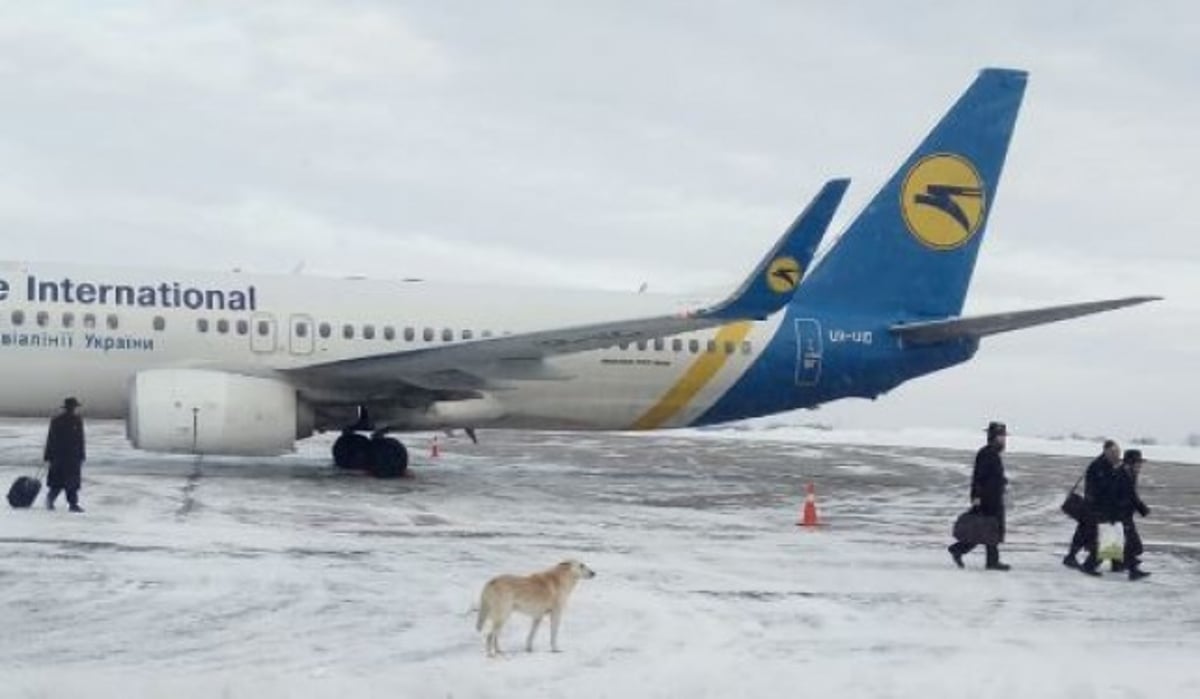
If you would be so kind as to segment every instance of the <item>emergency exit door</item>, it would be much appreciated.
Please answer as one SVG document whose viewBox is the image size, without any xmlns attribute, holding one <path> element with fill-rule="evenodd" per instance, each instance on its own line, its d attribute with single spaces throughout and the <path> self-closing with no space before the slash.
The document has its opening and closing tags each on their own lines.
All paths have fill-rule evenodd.
<svg viewBox="0 0 1200 699">
<path fill-rule="evenodd" d="M 314 325 L 311 317 L 303 314 L 295 314 L 290 316 L 289 323 L 289 349 L 292 354 L 301 355 L 312 354 L 314 349 Z"/>
<path fill-rule="evenodd" d="M 257 313 L 252 316 L 250 332 L 251 350 L 257 353 L 272 353 L 276 350 L 277 336 L 277 323 L 273 315 L 264 313 Z"/>
</svg>

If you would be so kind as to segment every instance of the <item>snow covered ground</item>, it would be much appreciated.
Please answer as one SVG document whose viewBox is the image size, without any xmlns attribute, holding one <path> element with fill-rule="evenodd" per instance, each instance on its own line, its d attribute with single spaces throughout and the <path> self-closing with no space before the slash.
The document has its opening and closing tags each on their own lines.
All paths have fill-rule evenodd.
<svg viewBox="0 0 1200 699">
<path fill-rule="evenodd" d="M 870 430 L 835 428 L 813 424 L 796 424 L 793 416 L 763 418 L 699 429 L 683 430 L 677 433 L 708 437 L 743 440 L 835 444 L 859 444 L 974 450 L 981 446 L 982 429 L 975 432 L 932 428 L 914 428 L 895 430 Z M 1007 450 L 1011 453 L 1094 457 L 1099 454 L 1105 437 L 1086 439 L 1075 437 L 1049 437 L 1009 432 Z M 1141 449 L 1150 460 L 1200 465 L 1200 448 L 1179 444 L 1140 444 L 1117 435 L 1112 435 L 1123 447 Z"/>
<path fill-rule="evenodd" d="M 1144 523 L 1150 579 L 1134 584 L 1115 574 L 1094 580 L 1065 569 L 1058 562 L 1072 527 L 1056 506 L 1088 459 L 1015 451 L 1007 457 L 1011 483 L 1010 541 L 1003 551 L 1012 573 L 985 572 L 978 552 L 958 571 L 945 552 L 950 522 L 963 507 L 971 454 L 909 437 L 852 439 L 843 434 L 729 430 L 637 435 L 484 432 L 480 446 L 450 439 L 440 460 L 427 458 L 428 437 L 412 438 L 415 477 L 386 483 L 328 468 L 328 440 L 312 440 L 286 459 L 193 460 L 133 452 L 116 424 L 90 423 L 83 516 L 40 509 L 0 512 L 0 696 L 41 697 L 617 697 L 1148 697 L 1200 695 L 1200 468 L 1151 457 L 1141 487 L 1154 512 Z M 545 629 L 529 655 L 520 650 L 527 626 L 523 618 L 510 625 L 501 643 L 510 655 L 488 660 L 472 613 L 482 583 L 499 572 L 533 572 L 569 556 L 584 560 L 598 575 L 577 587 L 564 621 L 559 654 L 550 653 Z M 44 424 L 0 421 L 0 480 L 6 485 L 38 461 Z M 814 532 L 794 526 L 807 482 L 815 482 L 824 526 Z"/>
</svg>

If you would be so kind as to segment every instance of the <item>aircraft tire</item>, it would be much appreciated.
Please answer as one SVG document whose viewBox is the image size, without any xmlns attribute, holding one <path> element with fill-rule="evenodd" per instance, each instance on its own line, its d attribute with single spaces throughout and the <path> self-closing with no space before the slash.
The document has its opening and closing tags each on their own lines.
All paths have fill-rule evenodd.
<svg viewBox="0 0 1200 699">
<path fill-rule="evenodd" d="M 402 476 L 406 473 L 408 465 L 408 453 L 405 447 L 399 440 L 392 438 L 377 438 L 370 441 L 370 464 L 368 468 L 372 475 L 379 478 L 393 478 Z"/>
<path fill-rule="evenodd" d="M 344 432 L 335 442 L 332 448 L 334 462 L 337 467 L 347 469 L 366 469 L 370 463 L 372 454 L 371 441 L 364 435 L 352 432 Z"/>
</svg>

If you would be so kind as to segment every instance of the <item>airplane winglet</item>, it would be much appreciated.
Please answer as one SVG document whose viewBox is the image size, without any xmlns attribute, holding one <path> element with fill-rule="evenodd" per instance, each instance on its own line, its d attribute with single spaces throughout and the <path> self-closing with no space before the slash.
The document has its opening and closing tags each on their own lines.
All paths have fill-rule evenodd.
<svg viewBox="0 0 1200 699">
<path fill-rule="evenodd" d="M 828 181 L 734 294 L 717 305 L 696 313 L 700 317 L 736 320 L 763 319 L 779 310 L 790 302 L 808 267 L 849 184 L 849 179 L 835 179 Z"/>
<path fill-rule="evenodd" d="M 1117 299 L 1090 302 L 1003 313 L 894 325 L 888 330 L 906 343 L 916 345 L 932 344 L 961 339 L 977 339 L 986 336 L 1069 319 L 1159 300 L 1159 296 L 1137 296 Z"/>
<path fill-rule="evenodd" d="M 790 303 L 806 268 L 811 264 L 817 248 L 848 185 L 848 178 L 828 181 L 733 295 L 724 301 L 700 310 L 657 314 L 649 316 L 542 330 L 438 346 L 428 346 L 376 355 L 353 357 L 297 367 L 285 371 L 315 384 L 322 380 L 377 382 L 380 376 L 402 377 L 411 385 L 447 391 L 451 386 L 465 390 L 476 390 L 484 379 L 519 380 L 555 380 L 570 377 L 539 361 L 545 357 L 605 348 L 625 343 L 707 329 L 734 321 L 763 319 Z"/>
</svg>

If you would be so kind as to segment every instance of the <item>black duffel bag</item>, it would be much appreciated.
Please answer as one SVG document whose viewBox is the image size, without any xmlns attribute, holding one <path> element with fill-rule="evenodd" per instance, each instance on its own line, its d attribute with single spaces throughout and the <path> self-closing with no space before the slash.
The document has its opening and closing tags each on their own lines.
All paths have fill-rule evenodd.
<svg viewBox="0 0 1200 699">
<path fill-rule="evenodd" d="M 27 476 L 20 476 L 12 484 L 7 495 L 8 502 L 12 508 L 26 508 L 30 507 L 37 497 L 41 489 L 41 482 L 38 478 Z"/>
<path fill-rule="evenodd" d="M 1082 521 L 1086 517 L 1088 510 L 1088 506 L 1084 497 L 1077 492 L 1078 487 L 1084 476 L 1081 475 L 1066 496 L 1061 504 L 1060 509 L 1069 517 L 1077 521 Z"/>
<path fill-rule="evenodd" d="M 999 544 L 1001 540 L 1000 521 L 998 517 L 981 513 L 978 507 L 972 507 L 957 518 L 953 526 L 952 535 L 959 542 L 992 546 Z"/>
<path fill-rule="evenodd" d="M 1077 521 L 1084 519 L 1088 509 L 1088 507 L 1084 497 L 1074 490 L 1072 490 L 1067 495 L 1061 505 L 1060 509 L 1069 517 Z"/>
</svg>

